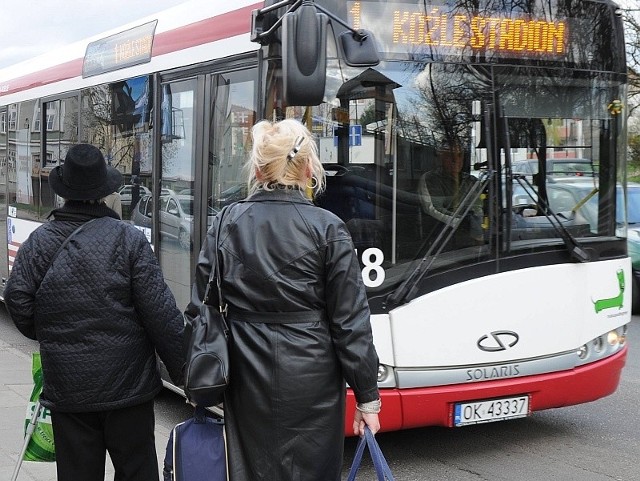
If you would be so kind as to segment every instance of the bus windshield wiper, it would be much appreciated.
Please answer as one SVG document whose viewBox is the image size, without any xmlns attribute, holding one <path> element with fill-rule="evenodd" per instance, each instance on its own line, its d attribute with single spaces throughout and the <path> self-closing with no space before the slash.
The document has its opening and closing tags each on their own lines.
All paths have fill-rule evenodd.
<svg viewBox="0 0 640 481">
<path fill-rule="evenodd" d="M 543 214 L 562 239 L 570 254 L 573 259 L 579 262 L 589 262 L 592 260 L 589 254 L 578 241 L 567 229 L 559 218 L 550 208 L 547 202 L 538 196 L 535 196 L 535 189 L 524 175 L 514 174 L 513 177 L 518 183 L 532 199 L 537 198 L 537 202 L 541 204 Z"/>
<path fill-rule="evenodd" d="M 479 178 L 467 192 L 458 206 L 447 221 L 430 247 L 415 269 L 400 286 L 387 297 L 385 304 L 389 307 L 394 307 L 405 301 L 413 296 L 421 279 L 425 276 L 439 255 L 455 233 L 460 224 L 454 220 L 465 218 L 473 206 L 474 203 L 485 189 L 493 173 L 492 171 L 484 171 L 480 173 Z"/>
</svg>

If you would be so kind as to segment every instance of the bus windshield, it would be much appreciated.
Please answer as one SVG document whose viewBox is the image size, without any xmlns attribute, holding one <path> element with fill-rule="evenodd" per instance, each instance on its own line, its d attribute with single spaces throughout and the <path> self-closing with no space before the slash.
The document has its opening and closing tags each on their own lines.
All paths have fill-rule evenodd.
<svg viewBox="0 0 640 481">
<path fill-rule="evenodd" d="M 417 49 L 414 42 L 387 44 L 388 32 L 374 22 L 374 33 L 379 33 L 383 59 L 376 67 L 350 68 L 336 58 L 329 60 L 324 104 L 308 108 L 299 115 L 318 137 L 320 157 L 327 173 L 327 190 L 315 202 L 341 217 L 348 227 L 365 268 L 370 263 L 371 276 L 364 278 L 370 293 L 394 288 L 417 263 L 429 257 L 432 271 L 447 270 L 462 264 L 490 260 L 551 245 L 566 246 L 604 236 L 625 236 L 610 205 L 615 205 L 616 185 L 622 188 L 621 146 L 624 116 L 618 114 L 625 83 L 624 73 L 566 68 L 584 62 L 571 38 L 567 40 L 562 58 L 530 54 L 516 59 L 513 51 L 498 57 L 451 53 L 451 49 Z M 577 207 L 585 186 L 598 191 L 596 213 L 587 219 Z M 610 68 L 620 62 L 595 51 L 590 51 L 591 61 Z M 349 2 L 360 7 L 358 18 L 364 22 L 367 2 Z M 571 198 L 559 203 L 553 196 L 568 189 Z M 571 18 L 572 28 L 586 28 L 584 22 Z M 562 182 L 563 189 L 552 188 Z"/>
<path fill-rule="evenodd" d="M 606 106 L 620 94 L 619 82 L 610 75 L 576 75 L 572 78 L 552 68 L 498 67 L 467 64 L 388 61 L 361 72 L 335 87 L 335 100 L 319 108 L 312 125 L 319 138 L 320 156 L 327 172 L 327 190 L 317 201 L 346 221 L 358 250 L 375 249 L 371 256 L 385 259 L 385 279 L 369 279 L 372 288 L 394 280 L 388 274 L 407 263 L 423 258 L 436 241 L 442 243 L 439 262 L 447 264 L 488 256 L 498 234 L 501 240 L 498 251 L 521 249 L 560 239 L 562 232 L 549 214 L 548 183 L 591 183 L 593 188 L 603 181 L 597 175 L 615 171 L 616 158 L 611 156 L 609 145 L 615 141 L 615 120 Z M 577 215 L 561 217 L 562 228 L 578 238 L 615 234 L 615 219 L 597 215 L 595 224 Z M 510 172 L 522 161 L 543 165 L 535 174 L 515 176 Z M 568 172 L 546 172 L 547 161 L 564 161 Z M 487 202 L 489 189 L 499 194 L 502 209 Z M 575 205 L 580 201 L 580 190 L 575 186 Z M 490 182 L 478 186 L 486 176 Z"/>
</svg>

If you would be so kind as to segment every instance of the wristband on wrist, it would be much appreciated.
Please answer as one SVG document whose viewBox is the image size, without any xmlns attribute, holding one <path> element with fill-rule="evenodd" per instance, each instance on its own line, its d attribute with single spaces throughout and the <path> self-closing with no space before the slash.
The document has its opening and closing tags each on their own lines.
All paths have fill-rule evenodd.
<svg viewBox="0 0 640 481">
<path fill-rule="evenodd" d="M 382 400 L 378 399 L 373 401 L 365 403 L 356 403 L 356 409 L 364 414 L 378 414 L 381 410 L 381 401 Z"/>
</svg>

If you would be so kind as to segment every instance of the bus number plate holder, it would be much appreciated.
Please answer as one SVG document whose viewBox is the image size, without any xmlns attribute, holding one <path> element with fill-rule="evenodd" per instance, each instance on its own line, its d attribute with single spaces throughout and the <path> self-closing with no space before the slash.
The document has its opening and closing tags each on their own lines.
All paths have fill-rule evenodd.
<svg viewBox="0 0 640 481">
<path fill-rule="evenodd" d="M 455 404 L 453 421 L 455 427 L 506 420 L 525 417 L 530 414 L 529 405 L 530 397 L 528 394 L 515 397 L 482 400 Z"/>
</svg>

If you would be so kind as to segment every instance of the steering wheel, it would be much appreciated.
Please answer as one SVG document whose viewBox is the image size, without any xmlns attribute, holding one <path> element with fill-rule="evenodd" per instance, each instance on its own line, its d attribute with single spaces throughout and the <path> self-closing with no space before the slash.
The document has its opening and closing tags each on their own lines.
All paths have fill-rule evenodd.
<svg viewBox="0 0 640 481">
<path fill-rule="evenodd" d="M 343 176 L 350 172 L 350 170 L 346 167 L 342 165 L 338 164 L 328 164 L 324 165 L 325 172 L 334 171 L 336 173 L 331 175 L 335 176 Z"/>
</svg>

